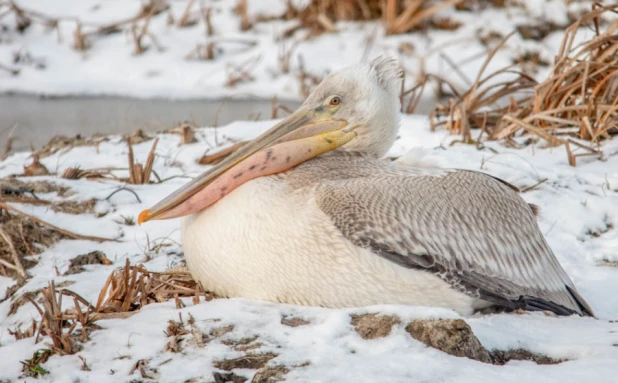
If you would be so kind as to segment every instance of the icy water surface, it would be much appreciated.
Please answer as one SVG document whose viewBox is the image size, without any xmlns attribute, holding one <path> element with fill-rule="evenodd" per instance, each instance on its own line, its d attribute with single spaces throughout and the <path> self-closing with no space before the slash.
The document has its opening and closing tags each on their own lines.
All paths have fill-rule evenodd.
<svg viewBox="0 0 618 383">
<path fill-rule="evenodd" d="M 32 146 L 37 148 L 43 145 L 56 135 L 74 136 L 78 134 L 88 137 L 95 133 L 108 134 L 132 132 L 137 129 L 148 131 L 158 131 L 171 128 L 178 122 L 191 121 L 200 126 L 223 125 L 236 120 L 271 119 L 272 104 L 271 100 L 253 99 L 201 100 L 184 100 L 174 101 L 162 99 L 138 99 L 118 97 L 41 97 L 34 95 L 0 95 L 0 143 L 4 143 L 13 125 L 18 124 L 13 134 L 17 138 L 13 145 L 13 151 L 26 150 Z M 281 101 L 280 104 L 293 109 L 300 103 L 292 101 Z M 285 111 L 280 111 L 279 117 L 286 115 Z"/>
</svg>

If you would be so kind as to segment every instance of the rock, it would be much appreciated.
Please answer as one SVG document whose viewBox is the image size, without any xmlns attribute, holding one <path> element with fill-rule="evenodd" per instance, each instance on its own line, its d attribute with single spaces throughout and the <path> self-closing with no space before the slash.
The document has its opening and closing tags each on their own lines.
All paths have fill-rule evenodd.
<svg viewBox="0 0 618 383">
<path fill-rule="evenodd" d="M 374 339 L 389 336 L 393 325 L 401 323 L 398 317 L 391 315 L 380 315 L 373 313 L 360 315 L 356 314 L 351 315 L 352 319 L 351 323 L 355 328 L 356 332 L 364 339 Z"/>
<path fill-rule="evenodd" d="M 215 383 L 243 383 L 247 381 L 247 378 L 243 377 L 244 376 L 237 375 L 234 373 L 225 373 L 213 372 L 213 377 L 215 381 Z"/>
<path fill-rule="evenodd" d="M 454 356 L 465 357 L 487 363 L 491 363 L 492 361 L 490 354 L 481 344 L 477 337 L 473 333 L 469 325 L 463 319 L 436 319 L 432 320 L 413 320 L 405 329 L 413 338 L 429 346 Z"/>
</svg>

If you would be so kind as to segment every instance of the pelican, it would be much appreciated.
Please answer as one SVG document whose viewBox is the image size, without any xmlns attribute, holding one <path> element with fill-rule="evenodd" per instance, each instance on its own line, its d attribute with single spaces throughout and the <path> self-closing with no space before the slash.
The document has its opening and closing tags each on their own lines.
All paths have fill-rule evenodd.
<svg viewBox="0 0 618 383">
<path fill-rule="evenodd" d="M 399 98 L 401 71 L 396 60 L 381 57 L 368 64 L 360 64 L 328 75 L 293 114 L 148 210 L 141 212 L 138 221 L 181 217 L 181 236 L 188 269 L 203 288 L 226 297 L 240 297 L 303 305 L 340 308 L 384 304 L 444 307 L 465 315 L 493 307 L 530 310 L 546 310 L 561 315 L 594 315 L 555 257 L 539 229 L 533 210 L 510 184 L 483 173 L 469 170 L 418 168 L 383 159 L 395 140 L 400 123 Z"/>
</svg>

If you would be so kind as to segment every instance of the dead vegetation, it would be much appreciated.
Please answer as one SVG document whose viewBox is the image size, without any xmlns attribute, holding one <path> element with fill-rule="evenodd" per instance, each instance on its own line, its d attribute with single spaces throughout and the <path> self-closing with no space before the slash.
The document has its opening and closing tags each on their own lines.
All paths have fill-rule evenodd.
<svg viewBox="0 0 618 383">
<path fill-rule="evenodd" d="M 618 38 L 618 19 L 601 29 L 601 18 L 604 13 L 618 13 L 618 5 L 597 6 L 566 29 L 561 46 L 548 78 L 539 83 L 511 66 L 485 76 L 485 69 L 506 38 L 491 51 L 472 86 L 464 93 L 450 100 L 448 106 L 439 106 L 432 115 L 432 130 L 441 125 L 452 133 L 461 134 L 463 142 L 476 144 L 480 141 L 472 137 L 471 129 L 478 128 L 491 140 L 505 140 L 507 144 L 518 145 L 515 139 L 523 136 L 536 137 L 544 140 L 549 147 L 565 146 L 569 164 L 575 167 L 577 157 L 584 156 L 602 157 L 602 153 L 597 146 L 600 142 L 618 133 Z M 575 45 L 576 36 L 584 25 L 594 30 L 594 36 L 581 44 Z M 498 80 L 509 74 L 511 79 Z"/>
<path fill-rule="evenodd" d="M 58 227 L 7 204 L 8 203 L 17 203 L 47 206 L 53 211 L 71 214 L 78 214 L 91 213 L 97 201 L 93 199 L 82 201 L 69 200 L 57 201 L 50 201 L 39 198 L 37 194 L 55 193 L 59 196 L 65 196 L 70 194 L 70 188 L 45 181 L 25 182 L 15 178 L 0 179 L 0 275 L 10 276 L 19 279 L 27 278 L 26 270 L 37 263 L 28 257 L 39 253 L 59 240 L 68 238 L 93 240 L 101 242 L 109 239 L 81 235 Z"/>
<path fill-rule="evenodd" d="M 20 280 L 28 278 L 26 270 L 35 265 L 37 263 L 27 257 L 41 253 L 43 249 L 50 246 L 59 240 L 67 237 L 65 234 L 41 222 L 32 219 L 32 217 L 1 202 L 0 203 L 0 275 L 7 276 Z"/>
<path fill-rule="evenodd" d="M 42 337 L 49 337 L 51 343 L 47 345 L 50 353 L 64 355 L 73 354 L 82 348 L 82 344 L 88 341 L 91 332 L 100 328 L 95 322 L 102 319 L 125 318 L 132 315 L 145 305 L 156 302 L 162 302 L 174 299 L 178 308 L 184 307 L 180 297 L 192 297 L 195 304 L 200 303 L 200 296 L 207 300 L 213 299 L 213 295 L 203 292 L 186 272 L 153 273 L 146 270 L 141 265 L 132 266 L 127 262 L 125 267 L 112 273 L 101 290 L 96 306 L 91 304 L 77 293 L 56 285 L 52 280 L 46 288 L 24 294 L 13 302 L 9 315 L 14 314 L 19 306 L 28 301 L 39 311 L 40 319 L 24 329 L 18 327 L 8 332 L 17 339 L 36 336 L 36 343 Z M 202 334 L 194 325 L 194 319 L 190 316 L 188 323 L 191 329 L 187 330 L 181 316 L 179 321 L 170 321 L 165 334 L 171 338 L 166 346 L 168 351 L 178 352 L 180 342 L 185 335 L 193 334 L 196 345 L 201 346 L 233 330 L 234 326 L 225 326 L 213 329 L 209 334 Z M 69 274 L 86 264 L 93 264 L 90 258 L 96 258 L 102 265 L 111 263 L 104 255 L 91 253 L 74 259 L 69 270 Z M 34 361 L 25 361 L 25 373 L 35 373 L 40 365 L 46 361 L 36 357 Z M 63 310 L 63 298 L 71 301 L 73 307 Z M 147 371 L 146 366 L 137 365 L 133 371 Z M 41 297 L 35 302 L 37 296 Z"/>
<path fill-rule="evenodd" d="M 191 297 L 194 304 L 198 304 L 201 297 L 208 301 L 214 298 L 213 294 L 204 292 L 199 285 L 188 272 L 182 271 L 156 272 L 150 272 L 140 265 L 130 266 L 128 259 L 124 267 L 111 273 L 104 285 L 99 295 L 94 312 L 102 317 L 110 316 L 123 317 L 130 316 L 142 307 L 150 303 L 163 302 L 174 299 L 178 308 L 184 307 L 181 297 Z"/>
<path fill-rule="evenodd" d="M 82 201 L 69 200 L 57 201 L 50 201 L 39 198 L 37 194 L 55 193 L 59 196 L 65 196 L 70 194 L 70 188 L 45 181 L 25 182 L 14 178 L 0 179 L 0 275 L 12 277 L 19 282 L 28 278 L 27 270 L 38 263 L 29 256 L 40 254 L 45 248 L 49 247 L 61 239 L 78 239 L 99 242 L 110 241 L 111 239 L 80 234 L 61 228 L 12 206 L 7 203 L 16 203 L 40 205 L 48 207 L 54 211 L 72 214 L 82 214 L 92 212 L 97 201 L 93 199 Z"/>
<path fill-rule="evenodd" d="M 166 11 L 170 6 L 166 0 L 148 0 L 142 3 L 140 8 L 135 15 L 105 24 L 94 24 L 82 21 L 72 16 L 53 16 L 22 6 L 11 0 L 6 3 L 0 3 L 0 11 L 5 4 L 9 9 L 1 13 L 0 16 L 15 15 L 17 22 L 17 31 L 22 34 L 34 23 L 40 24 L 47 28 L 55 29 L 59 43 L 63 41 L 61 30 L 59 26 L 61 21 L 75 23 L 75 28 L 72 32 L 73 40 L 71 45 L 73 49 L 79 52 L 88 51 L 92 46 L 95 38 L 130 30 L 133 38 L 134 48 L 134 54 L 142 54 L 148 47 L 143 44 L 143 38 L 147 35 L 155 46 L 160 47 L 154 35 L 149 32 L 148 27 L 151 18 Z"/>
<path fill-rule="evenodd" d="M 242 141 L 232 145 L 227 148 L 218 151 L 212 154 L 206 154 L 199 158 L 198 158 L 196 162 L 201 165 L 214 165 L 220 163 L 224 159 L 239 149 L 247 143 L 247 141 Z"/>
<path fill-rule="evenodd" d="M 283 381 L 285 380 L 285 375 L 289 372 L 288 368 L 282 365 L 277 365 L 275 366 L 267 366 L 262 368 L 257 371 L 251 381 L 251 383 L 269 383 Z"/>
<path fill-rule="evenodd" d="M 78 135 L 71 137 L 58 135 L 51 138 L 49 142 L 44 146 L 32 155 L 40 159 L 56 153 L 60 151 L 65 152 L 75 147 L 88 146 L 93 146 L 98 149 L 99 144 L 108 140 L 109 139 L 100 135 L 95 135 L 86 138 L 78 134 Z"/>
<path fill-rule="evenodd" d="M 187 345 L 191 344 L 200 348 L 215 340 L 220 338 L 234 330 L 235 325 L 226 325 L 213 328 L 207 333 L 202 332 L 195 324 L 195 320 L 189 313 L 189 318 L 186 323 L 183 321 L 182 314 L 179 312 L 179 320 L 169 320 L 167 329 L 164 332 L 168 339 L 163 351 L 178 353 L 182 351 Z M 244 338 L 240 340 L 226 339 L 221 341 L 221 343 L 230 346 L 239 346 L 232 348 L 236 351 L 248 351 L 237 348 L 247 344 L 257 339 L 257 336 L 252 338 Z"/>
<path fill-rule="evenodd" d="M 26 182 L 17 178 L 11 177 L 0 179 L 0 202 L 29 204 L 43 206 L 48 206 L 52 211 L 73 214 L 77 214 L 92 213 L 97 201 L 94 199 L 85 200 L 81 201 L 77 200 L 67 200 L 55 201 L 39 198 L 40 194 L 54 193 L 59 197 L 68 197 L 73 194 L 68 187 L 47 181 L 34 181 Z"/>
<path fill-rule="evenodd" d="M 88 316 L 91 306 L 88 302 L 76 294 L 64 289 L 57 290 L 53 280 L 47 288 L 42 289 L 41 293 L 42 297 L 42 307 L 32 300 L 31 303 L 35 306 L 41 317 L 39 328 L 36 341 L 38 342 L 39 336 L 50 336 L 52 343 L 50 347 L 53 353 L 57 353 L 63 355 L 73 354 L 82 348 L 81 343 L 88 341 L 89 332 L 94 324 Z M 62 298 L 65 296 L 72 298 L 77 315 L 73 318 L 67 318 L 63 315 L 62 308 Z M 78 334 L 73 334 L 79 324 L 81 330 Z M 86 312 L 82 311 L 82 306 L 86 307 Z"/>
<path fill-rule="evenodd" d="M 159 138 L 156 138 L 153 143 L 150 151 L 144 165 L 140 164 L 135 161 L 131 139 L 127 139 L 128 149 L 128 154 L 129 174 L 128 183 L 133 184 L 146 184 L 150 183 L 150 177 L 151 175 L 155 157 L 155 150 L 159 140 Z"/>
<path fill-rule="evenodd" d="M 259 369 L 265 366 L 269 361 L 277 356 L 277 354 L 271 353 L 262 353 L 258 354 L 250 353 L 245 354 L 245 355 L 235 358 L 230 359 L 216 360 L 213 362 L 213 366 L 217 368 L 222 370 L 229 371 L 236 369 Z"/>
<path fill-rule="evenodd" d="M 28 338 L 32 337 L 36 334 L 37 328 L 38 323 L 34 320 L 32 320 L 30 325 L 25 328 L 26 329 L 22 329 L 21 326 L 16 326 L 13 330 L 9 329 L 8 331 L 9 335 L 14 336 L 15 340 L 19 340 Z"/>
<path fill-rule="evenodd" d="M 135 372 L 139 372 L 140 376 L 145 379 L 154 380 L 158 380 L 159 376 L 158 369 L 150 366 L 149 360 L 143 359 L 139 359 L 133 366 L 129 372 L 129 376 L 135 373 Z"/>
<path fill-rule="evenodd" d="M 24 167 L 24 176 L 43 176 L 51 174 L 46 167 L 40 162 L 38 155 L 34 154 L 32 157 L 32 163 Z"/>
<path fill-rule="evenodd" d="M 181 145 L 191 144 L 197 142 L 196 136 L 196 130 L 198 127 L 195 123 L 187 121 L 178 124 L 170 130 L 170 133 L 179 135 L 181 138 Z"/>
<path fill-rule="evenodd" d="M 79 255 L 71 259 L 68 270 L 63 275 L 68 275 L 77 274 L 82 272 L 86 270 L 83 266 L 88 265 L 92 265 L 96 264 L 103 265 L 112 265 L 113 263 L 106 257 L 104 253 L 95 250 L 89 253 Z"/>
<path fill-rule="evenodd" d="M 297 20 L 299 23 L 283 33 L 284 36 L 290 36 L 296 31 L 302 28 L 309 30 L 309 38 L 326 32 L 337 32 L 335 23 L 339 21 L 357 21 L 380 20 L 384 22 L 387 34 L 400 34 L 424 29 L 431 27 L 440 29 L 453 30 L 459 27 L 458 23 L 448 18 L 436 16 L 444 9 L 465 3 L 465 0 L 449 0 L 445 1 L 423 0 L 413 0 L 409 1 L 399 0 L 311 0 L 306 7 L 298 8 L 291 1 L 287 1 L 287 9 L 279 18 L 289 20 Z M 252 24 L 250 18 L 242 8 L 236 10 L 244 25 L 248 29 Z M 254 22 L 269 21 L 274 18 L 257 15 Z M 473 10 L 463 7 L 457 7 L 462 11 L 468 11 Z M 500 6 L 500 4 L 489 4 L 493 6 Z"/>
</svg>

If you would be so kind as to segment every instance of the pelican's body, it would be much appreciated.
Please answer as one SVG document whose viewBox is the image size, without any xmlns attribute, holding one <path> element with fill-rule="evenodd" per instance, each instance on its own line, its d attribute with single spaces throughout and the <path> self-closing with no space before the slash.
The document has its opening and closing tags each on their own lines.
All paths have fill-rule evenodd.
<svg viewBox="0 0 618 383">
<path fill-rule="evenodd" d="M 370 65 L 360 65 L 330 74 L 292 115 L 153 207 L 141 213 L 138 221 L 183 217 L 181 232 L 187 267 L 204 288 L 223 296 L 252 298 L 315 306 L 344 307 L 384 304 L 401 304 L 446 307 L 465 315 L 489 306 L 551 311 L 560 315 L 594 315 L 558 262 L 539 230 L 532 210 L 511 185 L 483 173 L 460 170 L 416 168 L 382 159 L 396 138 L 399 124 L 399 68 L 393 60 L 377 59 Z"/>
<path fill-rule="evenodd" d="M 332 307 L 347 307 L 386 304 L 399 304 L 448 307 L 465 314 L 489 305 L 485 302 L 468 296 L 454 289 L 447 283 L 427 272 L 403 267 L 376 255 L 369 249 L 356 246 L 344 236 L 316 201 L 319 186 L 328 180 L 316 177 L 309 167 L 320 164 L 325 159 L 317 158 L 282 175 L 258 178 L 243 185 L 207 210 L 182 218 L 182 241 L 188 268 L 205 289 L 226 297 L 241 297 L 304 305 Z"/>
</svg>

